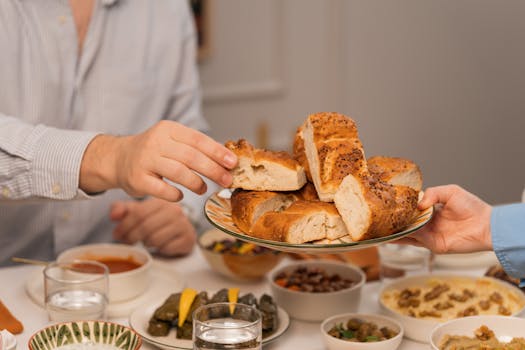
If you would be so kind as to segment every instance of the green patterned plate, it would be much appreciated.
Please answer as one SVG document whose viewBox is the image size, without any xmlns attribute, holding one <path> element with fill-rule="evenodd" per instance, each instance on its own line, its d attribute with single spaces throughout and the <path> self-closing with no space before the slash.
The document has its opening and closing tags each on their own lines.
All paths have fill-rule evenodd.
<svg viewBox="0 0 525 350">
<path fill-rule="evenodd" d="M 103 321 L 78 321 L 55 324 L 47 327 L 32 335 L 29 341 L 29 350 L 86 350 L 90 349 L 105 350 L 138 350 L 142 343 L 142 339 L 137 333 L 130 328 L 119 324 Z"/>
</svg>

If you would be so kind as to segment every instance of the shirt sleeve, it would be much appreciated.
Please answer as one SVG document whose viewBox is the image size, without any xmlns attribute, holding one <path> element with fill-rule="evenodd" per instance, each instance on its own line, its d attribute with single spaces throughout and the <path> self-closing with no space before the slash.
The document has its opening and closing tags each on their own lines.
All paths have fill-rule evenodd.
<svg viewBox="0 0 525 350">
<path fill-rule="evenodd" d="M 15 118 L 0 114 L 0 201 L 43 199 L 63 200 L 89 198 L 78 186 L 79 182 L 80 166 L 85 149 L 97 133 L 56 129 L 42 125 L 32 125 Z"/>
<path fill-rule="evenodd" d="M 493 207 L 491 218 L 491 232 L 493 248 L 503 268 L 510 276 L 522 279 L 522 283 L 525 278 L 525 203 L 521 203 Z"/>
</svg>

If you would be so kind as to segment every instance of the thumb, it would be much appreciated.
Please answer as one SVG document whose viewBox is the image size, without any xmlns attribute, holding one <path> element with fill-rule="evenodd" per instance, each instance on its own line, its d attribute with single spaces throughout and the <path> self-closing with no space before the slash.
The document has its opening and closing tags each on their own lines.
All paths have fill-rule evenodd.
<svg viewBox="0 0 525 350">
<path fill-rule="evenodd" d="M 126 215 L 128 212 L 128 208 L 126 202 L 121 201 L 117 201 L 117 202 L 112 203 L 110 210 L 110 219 L 113 221 L 119 221 L 123 219 Z"/>
</svg>

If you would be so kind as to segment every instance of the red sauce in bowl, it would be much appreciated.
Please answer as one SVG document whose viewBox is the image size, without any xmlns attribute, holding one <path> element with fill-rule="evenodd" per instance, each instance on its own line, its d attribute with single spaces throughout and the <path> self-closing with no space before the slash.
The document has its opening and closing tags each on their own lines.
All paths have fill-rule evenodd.
<svg viewBox="0 0 525 350">
<path fill-rule="evenodd" d="M 107 266 L 110 273 L 118 273 L 130 271 L 140 267 L 143 265 L 132 258 L 131 256 L 126 258 L 116 257 L 104 257 L 90 258 L 87 260 L 93 260 L 101 263 Z M 73 265 L 76 270 L 88 273 L 101 273 L 96 268 L 90 265 L 81 263 L 77 263 Z"/>
</svg>

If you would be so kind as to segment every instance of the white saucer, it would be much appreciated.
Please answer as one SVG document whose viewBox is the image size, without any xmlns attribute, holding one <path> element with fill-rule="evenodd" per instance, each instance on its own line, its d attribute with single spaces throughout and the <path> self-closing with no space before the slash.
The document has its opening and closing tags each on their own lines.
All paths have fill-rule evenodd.
<svg viewBox="0 0 525 350">
<path fill-rule="evenodd" d="M 154 260 L 150 274 L 151 278 L 150 285 L 146 292 L 137 298 L 126 301 L 115 303 L 109 303 L 107 309 L 107 318 L 126 318 L 139 306 L 151 300 L 162 300 L 169 296 L 171 290 L 180 290 L 184 287 L 185 283 L 184 279 L 181 274 L 168 264 Z M 32 273 L 31 273 L 25 284 L 25 289 L 31 300 L 41 307 L 45 307 L 44 302 L 44 292 L 42 268 L 38 268 Z"/>
</svg>

